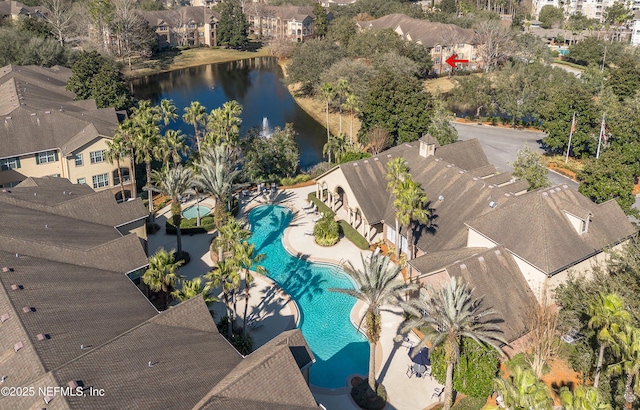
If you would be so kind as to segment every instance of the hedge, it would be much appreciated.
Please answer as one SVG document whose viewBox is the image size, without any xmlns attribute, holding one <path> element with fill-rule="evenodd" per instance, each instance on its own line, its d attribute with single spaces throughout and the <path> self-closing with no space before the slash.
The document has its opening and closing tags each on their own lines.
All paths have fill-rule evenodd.
<svg viewBox="0 0 640 410">
<path fill-rule="evenodd" d="M 487 401 L 486 397 L 484 398 L 477 398 L 466 396 L 457 402 L 452 406 L 452 410 L 481 410 L 485 406 Z"/>
<path fill-rule="evenodd" d="M 308 196 L 308 201 L 313 202 L 316 206 L 319 212 L 329 213 L 333 213 L 333 212 L 329 207 L 316 197 L 315 193 L 311 192 Z"/>
<path fill-rule="evenodd" d="M 345 220 L 339 220 L 338 223 L 344 236 L 360 249 L 365 250 L 369 249 L 369 242 L 354 228 Z"/>
<path fill-rule="evenodd" d="M 181 234 L 185 235 L 189 235 L 205 233 L 209 232 L 215 228 L 214 219 L 212 215 L 208 215 L 201 218 L 201 227 L 196 226 L 197 222 L 197 218 L 183 218 L 181 221 Z M 166 219 L 165 227 L 166 233 L 170 235 L 174 235 L 177 233 L 175 227 L 170 218 Z"/>
</svg>

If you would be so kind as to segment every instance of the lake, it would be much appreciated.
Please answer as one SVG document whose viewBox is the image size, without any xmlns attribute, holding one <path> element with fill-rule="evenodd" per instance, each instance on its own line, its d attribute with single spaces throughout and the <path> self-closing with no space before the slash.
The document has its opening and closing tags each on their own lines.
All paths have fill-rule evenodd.
<svg viewBox="0 0 640 410">
<path fill-rule="evenodd" d="M 132 80 L 133 94 L 138 99 L 148 99 L 155 105 L 163 99 L 172 99 L 181 117 L 185 108 L 193 101 L 198 101 L 205 106 L 208 112 L 223 105 L 227 101 L 236 100 L 243 106 L 241 136 L 252 127 L 263 127 L 263 118 L 267 118 L 270 130 L 275 126 L 284 127 L 285 123 L 293 123 L 300 152 L 300 165 L 303 170 L 323 161 L 322 149 L 326 141 L 326 129 L 303 110 L 297 104 L 282 81 L 283 74 L 275 58 L 263 57 L 232 62 L 212 64 L 182 69 Z M 194 139 L 193 126 L 180 120 L 171 124 L 169 128 L 182 130 L 184 134 Z"/>
</svg>

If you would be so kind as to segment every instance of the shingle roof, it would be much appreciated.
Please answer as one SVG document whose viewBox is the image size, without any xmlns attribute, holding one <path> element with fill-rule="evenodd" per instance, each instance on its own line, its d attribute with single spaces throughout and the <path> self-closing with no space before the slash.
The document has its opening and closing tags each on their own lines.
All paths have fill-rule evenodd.
<svg viewBox="0 0 640 410">
<path fill-rule="evenodd" d="M 450 265 L 446 269 L 450 276 L 459 277 L 475 289 L 473 294 L 475 298 L 482 298 L 483 307 L 495 309 L 504 322 L 496 324 L 503 330 L 503 338 L 508 342 L 512 342 L 526 333 L 526 326 L 529 313 L 537 304 L 535 296 L 527 283 L 510 253 L 502 247 L 497 247 Z"/>
<path fill-rule="evenodd" d="M 264 7 L 263 12 L 263 16 L 277 16 L 284 20 L 290 20 L 302 21 L 308 17 L 315 18 L 312 7 L 308 6 L 294 6 L 292 5 L 274 6 L 269 5 Z"/>
<path fill-rule="evenodd" d="M 408 264 L 417 270 L 421 274 L 427 274 L 435 272 L 439 270 L 444 270 L 449 265 L 453 263 L 458 262 L 471 256 L 484 252 L 487 248 L 467 248 L 463 248 L 448 250 L 432 252 L 408 261 Z"/>
<path fill-rule="evenodd" d="M 65 90 L 65 85 L 71 73 L 69 69 L 58 67 L 47 68 L 32 66 L 13 66 L 9 65 L 0 69 L 0 115 L 4 116 L 4 127 L 0 128 L 0 154 L 2 158 L 60 148 L 63 155 L 68 155 L 74 150 L 100 136 L 111 137 L 118 124 L 118 116 L 113 108 L 97 109 L 94 100 L 74 101 L 75 94 Z"/>
<path fill-rule="evenodd" d="M 494 212 L 469 220 L 468 226 L 504 246 L 510 251 L 549 275 L 587 258 L 608 246 L 619 242 L 634 234 L 635 230 L 621 209 L 614 200 L 597 205 L 566 185 L 528 192 L 507 206 L 501 207 Z M 572 207 L 572 213 L 585 214 L 590 212 L 592 216 L 588 226 L 588 232 L 580 234 L 573 228 L 564 210 Z"/>
<path fill-rule="evenodd" d="M 148 11 L 138 10 L 137 12 L 146 20 L 147 20 L 150 26 L 154 27 L 162 25 L 167 25 L 171 27 L 177 27 L 190 22 L 201 23 L 207 23 L 220 20 L 220 14 L 207 7 L 201 6 L 185 6 L 172 10 L 154 10 Z"/>
<path fill-rule="evenodd" d="M 490 206 L 491 201 L 499 208 L 515 197 L 507 195 L 511 186 L 498 187 L 487 183 L 472 175 L 475 169 L 488 169 L 489 163 L 477 139 L 473 139 L 436 148 L 434 156 L 424 158 L 419 155 L 419 142 L 406 143 L 392 148 L 383 152 L 376 157 L 342 164 L 338 167 L 344 175 L 357 199 L 366 220 L 371 224 L 383 221 L 394 226 L 395 212 L 393 205 L 393 197 L 387 190 L 386 163 L 394 157 L 403 157 L 408 163 L 413 179 L 421 184 L 429 200 L 428 205 L 432 213 L 432 224 L 428 227 L 423 227 L 422 232 L 415 236 L 419 248 L 430 252 L 465 247 L 467 235 L 464 221 L 493 210 Z"/>
<path fill-rule="evenodd" d="M 463 43 L 472 44 L 477 44 L 475 33 L 472 29 L 464 29 L 453 24 L 447 24 L 412 18 L 402 14 L 390 14 L 374 20 L 368 21 L 362 21 L 357 23 L 361 28 L 388 29 L 392 29 L 402 35 L 404 39 L 420 43 L 426 47 L 432 48 L 438 45 L 447 45 L 453 42 L 457 44 Z"/>
</svg>

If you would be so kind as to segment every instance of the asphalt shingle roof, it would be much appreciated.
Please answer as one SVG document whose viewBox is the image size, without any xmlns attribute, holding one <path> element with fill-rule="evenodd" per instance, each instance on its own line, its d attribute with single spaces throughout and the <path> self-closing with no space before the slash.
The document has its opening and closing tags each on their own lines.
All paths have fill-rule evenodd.
<svg viewBox="0 0 640 410">
<path fill-rule="evenodd" d="M 532 191 L 518 197 L 518 200 L 491 213 L 469 220 L 468 226 L 500 244 L 539 269 L 551 275 L 591 256 L 606 247 L 624 240 L 635 233 L 635 229 L 616 202 L 612 200 L 598 205 L 566 185 L 561 185 Z M 577 216 L 592 214 L 588 227 L 588 232 L 580 235 L 570 223 L 565 210 Z"/>
</svg>

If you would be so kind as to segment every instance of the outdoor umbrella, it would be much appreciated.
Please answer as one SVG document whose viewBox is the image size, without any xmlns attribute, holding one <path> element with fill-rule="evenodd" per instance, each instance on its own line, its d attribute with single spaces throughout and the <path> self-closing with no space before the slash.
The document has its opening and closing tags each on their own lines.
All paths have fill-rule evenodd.
<svg viewBox="0 0 640 410">
<path fill-rule="evenodd" d="M 427 366 L 430 365 L 429 352 L 428 348 L 424 347 L 418 352 L 414 351 L 415 349 L 413 348 L 410 350 L 409 355 L 414 363 L 415 363 Z"/>
</svg>

